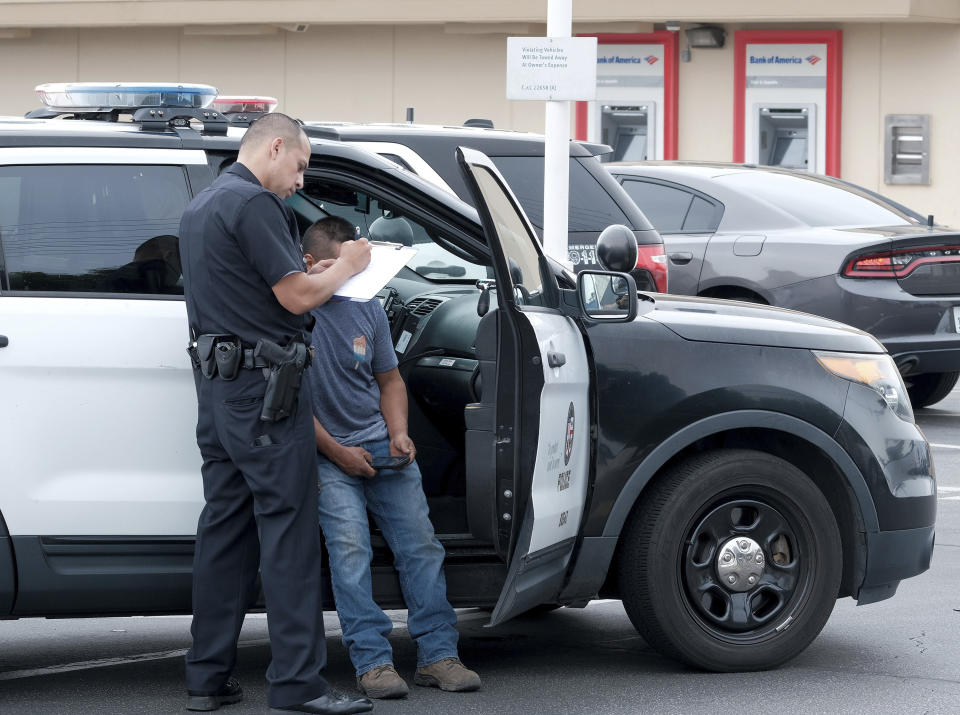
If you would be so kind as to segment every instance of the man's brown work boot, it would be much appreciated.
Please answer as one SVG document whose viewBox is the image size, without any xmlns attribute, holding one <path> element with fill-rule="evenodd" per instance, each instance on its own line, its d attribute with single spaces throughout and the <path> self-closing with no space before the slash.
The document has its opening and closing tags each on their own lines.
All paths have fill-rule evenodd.
<svg viewBox="0 0 960 715">
<path fill-rule="evenodd" d="M 392 664 L 386 664 L 372 669 L 362 674 L 357 680 L 359 692 L 371 698 L 378 699 L 386 699 L 401 698 L 407 696 L 409 692 L 408 686 L 398 674 Z"/>
<path fill-rule="evenodd" d="M 479 690 L 481 686 L 481 681 L 477 673 L 466 668 L 458 658 L 448 657 L 437 662 L 417 669 L 414 678 L 415 684 L 428 687 L 437 687 L 444 691 L 463 692 Z"/>
</svg>

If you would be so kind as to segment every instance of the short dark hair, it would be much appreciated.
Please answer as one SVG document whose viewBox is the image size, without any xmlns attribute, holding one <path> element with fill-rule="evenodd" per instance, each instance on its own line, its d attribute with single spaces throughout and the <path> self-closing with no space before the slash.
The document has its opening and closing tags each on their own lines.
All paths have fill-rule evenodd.
<svg viewBox="0 0 960 715">
<path fill-rule="evenodd" d="M 284 142 L 292 144 L 306 137 L 299 122 L 284 114 L 276 113 L 266 114 L 252 122 L 241 140 L 241 149 L 246 145 L 253 145 L 261 142 L 270 141 L 278 137 L 283 138 Z"/>
<path fill-rule="evenodd" d="M 337 216 L 329 216 L 315 222 L 305 231 L 302 241 L 303 250 L 318 260 L 333 257 L 333 253 L 330 249 L 333 242 L 342 243 L 355 238 L 357 228 L 344 218 Z"/>
</svg>

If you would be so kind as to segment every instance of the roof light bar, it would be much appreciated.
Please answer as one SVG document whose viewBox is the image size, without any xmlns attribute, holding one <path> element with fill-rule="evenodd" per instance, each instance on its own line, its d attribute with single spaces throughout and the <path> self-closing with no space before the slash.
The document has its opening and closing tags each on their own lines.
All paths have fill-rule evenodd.
<svg viewBox="0 0 960 715">
<path fill-rule="evenodd" d="M 204 108 L 217 97 L 217 89 L 209 85 L 200 84 L 135 82 L 75 82 L 71 83 L 50 83 L 38 85 L 36 90 L 45 106 L 58 109 L 138 109 L 146 107 L 155 108 Z"/>
<path fill-rule="evenodd" d="M 266 114 L 276 110 L 278 103 L 277 98 L 266 96 L 236 95 L 220 95 L 211 103 L 211 108 L 223 114 L 245 113 Z"/>
</svg>

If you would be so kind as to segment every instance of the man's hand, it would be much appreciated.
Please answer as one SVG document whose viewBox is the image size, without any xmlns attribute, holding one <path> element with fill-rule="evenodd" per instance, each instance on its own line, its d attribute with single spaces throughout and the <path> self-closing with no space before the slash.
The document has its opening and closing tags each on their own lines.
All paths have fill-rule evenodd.
<svg viewBox="0 0 960 715">
<path fill-rule="evenodd" d="M 352 269 L 352 274 L 358 273 L 364 269 L 369 264 L 371 255 L 371 247 L 366 237 L 355 240 L 343 242 L 340 249 L 339 261 L 344 263 Z"/>
<path fill-rule="evenodd" d="M 315 262 L 308 272 L 310 274 L 318 274 L 335 264 L 337 259 L 334 258 L 330 259 L 323 259 Z"/>
<path fill-rule="evenodd" d="M 372 455 L 366 450 L 359 446 L 349 447 L 342 446 L 331 456 L 331 460 L 348 476 L 369 478 L 375 476 L 376 472 L 371 465 Z"/>
<path fill-rule="evenodd" d="M 289 273 L 273 285 L 272 289 L 279 303 L 287 310 L 296 315 L 303 315 L 328 301 L 346 280 L 362 270 L 369 264 L 371 248 L 367 239 L 362 239 L 346 241 L 341 249 L 340 258 L 327 266 L 321 271 L 315 267 L 308 273 L 297 271 Z"/>
<path fill-rule="evenodd" d="M 402 456 L 408 456 L 412 462 L 416 456 L 416 451 L 414 443 L 406 433 L 391 436 L 390 441 L 390 454 L 395 457 Z"/>
</svg>

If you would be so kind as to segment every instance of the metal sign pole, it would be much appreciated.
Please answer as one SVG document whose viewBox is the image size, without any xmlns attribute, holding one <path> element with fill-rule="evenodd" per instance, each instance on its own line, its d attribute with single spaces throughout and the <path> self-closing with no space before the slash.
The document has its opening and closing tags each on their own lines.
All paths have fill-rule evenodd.
<svg viewBox="0 0 960 715">
<path fill-rule="evenodd" d="M 548 100 L 546 104 L 545 117 L 544 215 L 543 244 L 545 253 L 568 267 L 572 267 L 568 254 L 569 155 L 570 125 L 570 101 Z M 547 36 L 570 38 L 572 30 L 572 0 L 548 0 Z"/>
</svg>

